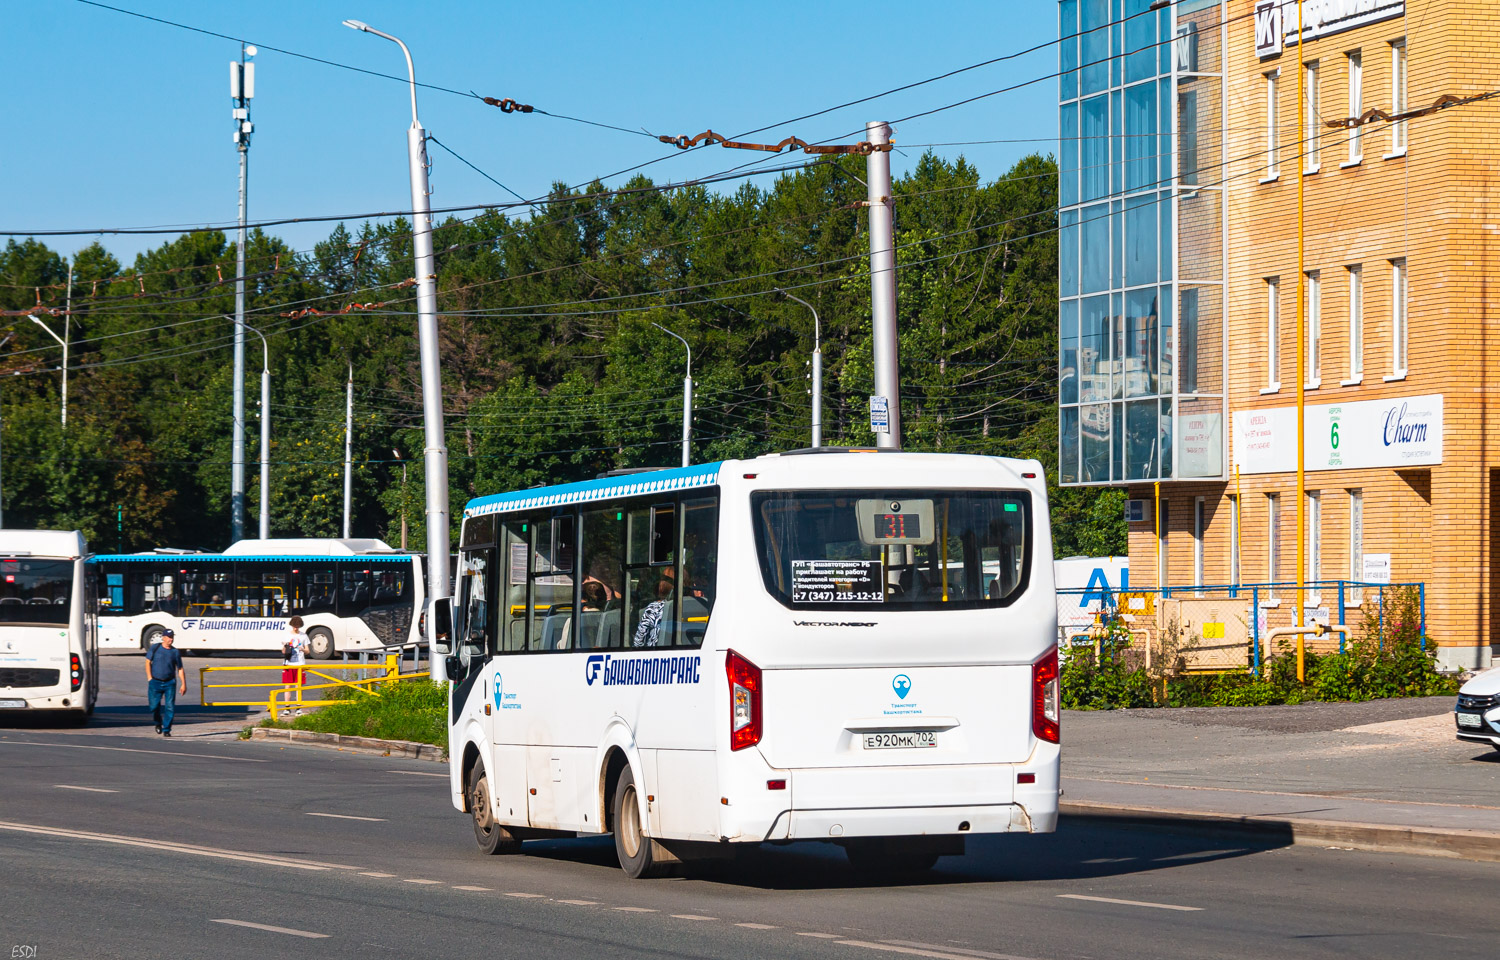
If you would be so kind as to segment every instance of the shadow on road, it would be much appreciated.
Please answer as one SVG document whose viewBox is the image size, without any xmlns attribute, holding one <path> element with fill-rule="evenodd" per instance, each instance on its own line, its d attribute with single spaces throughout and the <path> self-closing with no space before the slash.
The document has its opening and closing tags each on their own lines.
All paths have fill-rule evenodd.
<svg viewBox="0 0 1500 960">
<path fill-rule="evenodd" d="M 39 711 L 33 714 L 21 713 L 0 714 L 0 729 L 57 729 L 90 730 L 133 728 L 151 728 L 152 716 L 144 705 L 97 706 L 93 715 L 84 725 L 71 715 Z M 175 710 L 173 727 L 186 734 L 195 725 L 243 721 L 248 723 L 253 708 L 241 707 L 205 707 L 194 704 L 178 704 Z"/>
<path fill-rule="evenodd" d="M 1272 832 L 1252 840 L 1161 831 L 1148 824 L 1076 822 L 1065 822 L 1054 835 L 971 836 L 965 857 L 943 857 L 929 873 L 903 876 L 872 876 L 855 873 L 838 845 L 814 842 L 737 848 L 734 860 L 687 863 L 683 872 L 688 879 L 768 890 L 826 890 L 1100 878 L 1158 872 L 1200 863 L 1233 859 L 1292 844 L 1290 836 L 1280 837 Z M 611 836 L 572 840 L 529 841 L 523 846 L 527 856 L 588 865 L 615 872 L 619 869 Z"/>
</svg>

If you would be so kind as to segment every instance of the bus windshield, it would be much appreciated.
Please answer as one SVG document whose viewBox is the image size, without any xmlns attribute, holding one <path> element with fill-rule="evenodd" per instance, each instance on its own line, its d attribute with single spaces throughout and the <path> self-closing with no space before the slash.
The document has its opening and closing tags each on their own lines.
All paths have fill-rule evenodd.
<svg viewBox="0 0 1500 960">
<path fill-rule="evenodd" d="M 0 559 L 0 623 L 68 624 L 70 615 L 70 602 L 75 564 L 69 560 Z"/>
<path fill-rule="evenodd" d="M 783 604 L 796 609 L 819 608 L 866 609 L 877 606 L 922 609 L 977 608 L 1009 605 L 1026 587 L 1030 556 L 1031 504 L 1029 494 L 1019 491 L 892 490 L 888 491 L 791 491 L 752 494 L 757 548 L 766 589 Z"/>
</svg>

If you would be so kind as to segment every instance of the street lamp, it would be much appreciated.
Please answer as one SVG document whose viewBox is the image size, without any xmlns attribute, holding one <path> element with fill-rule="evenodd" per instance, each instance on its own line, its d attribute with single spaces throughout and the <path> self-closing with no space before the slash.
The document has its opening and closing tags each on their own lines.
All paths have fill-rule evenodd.
<svg viewBox="0 0 1500 960">
<path fill-rule="evenodd" d="M 66 337 L 60 337 L 44 322 L 34 315 L 28 314 L 28 318 L 38 325 L 57 341 L 63 348 L 61 403 L 61 424 L 64 429 L 67 423 L 68 371 L 69 359 L 70 327 L 65 324 L 65 331 Z"/>
<path fill-rule="evenodd" d="M 822 433 L 821 415 L 822 411 L 822 359 L 820 341 L 820 322 L 817 311 L 812 304 L 777 287 L 778 293 L 807 307 L 812 313 L 815 326 L 815 343 L 812 355 L 812 382 L 811 447 L 816 448 L 821 447 Z"/>
<path fill-rule="evenodd" d="M 690 465 L 690 442 L 692 407 L 691 348 L 685 339 L 653 321 L 651 325 L 673 337 L 683 343 L 687 351 L 687 361 L 686 372 L 683 383 L 683 410 L 681 460 L 681 465 L 684 469 Z"/>
<path fill-rule="evenodd" d="M 345 26 L 389 40 L 401 47 L 408 69 L 413 123 L 407 131 L 415 271 L 425 439 L 424 443 L 428 571 L 428 595 L 434 603 L 451 597 L 450 580 L 449 496 L 447 451 L 445 446 L 436 304 L 435 268 L 424 130 L 418 118 L 414 69 L 409 50 L 401 40 L 357 20 L 343 20 Z M 444 659 L 429 652 L 433 683 L 445 681 Z"/>
<path fill-rule="evenodd" d="M 401 509 L 400 549 L 404 551 L 408 548 L 407 500 L 407 461 L 402 456 L 399 451 L 393 448 L 391 453 L 402 464 Z"/>
<path fill-rule="evenodd" d="M 261 416 L 260 469 L 260 500 L 259 539 L 264 540 L 269 539 L 269 457 L 270 435 L 270 393 L 269 348 L 265 337 L 258 329 L 240 321 L 236 321 L 244 328 L 254 333 L 262 339 L 263 347 L 263 368 L 261 376 Z"/>
</svg>

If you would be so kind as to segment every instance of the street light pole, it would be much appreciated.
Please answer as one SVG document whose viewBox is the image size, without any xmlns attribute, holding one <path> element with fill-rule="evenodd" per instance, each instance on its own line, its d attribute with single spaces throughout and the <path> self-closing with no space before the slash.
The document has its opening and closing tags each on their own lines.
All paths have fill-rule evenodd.
<svg viewBox="0 0 1500 960">
<path fill-rule="evenodd" d="M 244 328 L 254 333 L 262 339 L 263 347 L 263 369 L 261 374 L 260 449 L 260 494 L 259 539 L 264 540 L 269 539 L 269 458 L 270 436 L 270 390 L 269 349 L 265 336 L 258 329 L 247 324 L 243 324 Z"/>
<path fill-rule="evenodd" d="M 652 322 L 654 326 L 683 343 L 687 351 L 687 361 L 686 372 L 683 383 L 683 408 L 681 462 L 683 468 L 689 467 L 690 461 L 692 403 L 691 348 L 685 339 L 662 326 Z"/>
<path fill-rule="evenodd" d="M 815 326 L 815 343 L 812 355 L 812 401 L 811 424 L 811 447 L 821 448 L 822 436 L 822 360 L 819 316 L 812 304 L 779 288 L 781 294 L 807 307 L 812 313 Z"/>
<path fill-rule="evenodd" d="M 28 318 L 42 328 L 63 347 L 62 376 L 61 407 L 61 425 L 65 430 L 67 423 L 68 391 L 69 339 L 56 334 L 47 324 L 34 315 L 28 314 Z M 65 325 L 65 331 L 69 329 Z"/>
<path fill-rule="evenodd" d="M 345 26 L 389 40 L 401 47 L 408 67 L 412 122 L 407 134 L 417 292 L 418 326 L 425 434 L 425 479 L 428 569 L 428 596 L 434 601 L 451 597 L 448 468 L 443 417 L 443 403 L 436 310 L 436 282 L 425 143 L 426 135 L 418 117 L 414 69 L 409 49 L 401 40 L 357 20 L 344 20 Z M 429 649 L 430 674 L 434 683 L 446 681 L 443 658 L 432 656 Z"/>
<path fill-rule="evenodd" d="M 400 549 L 404 551 L 408 549 L 407 493 L 407 461 L 402 456 L 399 451 L 393 448 L 391 453 L 402 465 L 401 497 L 400 542 Z"/>
</svg>

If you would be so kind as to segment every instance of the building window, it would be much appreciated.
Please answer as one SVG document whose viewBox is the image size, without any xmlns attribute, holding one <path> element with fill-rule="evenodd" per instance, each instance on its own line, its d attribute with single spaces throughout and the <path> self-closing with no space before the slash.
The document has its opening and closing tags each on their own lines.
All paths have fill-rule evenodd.
<svg viewBox="0 0 1500 960">
<path fill-rule="evenodd" d="M 1391 75 L 1391 91 L 1392 113 L 1397 114 L 1407 111 L 1407 50 L 1405 38 L 1392 42 L 1391 47 L 1392 70 Z M 1390 123 L 1391 135 L 1391 156 L 1405 154 L 1407 147 L 1407 122 L 1403 120 Z"/>
<path fill-rule="evenodd" d="M 1304 64 L 1304 125 L 1301 135 L 1303 139 L 1302 149 L 1305 157 L 1304 172 L 1315 173 L 1320 167 L 1320 131 L 1318 77 L 1319 73 L 1317 60 Z"/>
<path fill-rule="evenodd" d="M 1347 53 L 1348 94 L 1348 117 L 1358 118 L 1363 113 L 1362 98 L 1362 51 L 1355 50 Z M 1349 164 L 1358 164 L 1362 159 L 1362 125 L 1356 125 L 1349 130 Z"/>
<path fill-rule="evenodd" d="M 1348 266 L 1349 296 L 1348 338 L 1349 348 L 1349 383 L 1357 383 L 1363 378 L 1363 310 L 1362 269 L 1360 265 Z"/>
<path fill-rule="evenodd" d="M 1306 548 L 1307 578 L 1310 583 L 1318 583 L 1321 579 L 1321 500 L 1319 491 L 1306 491 L 1306 531 L 1307 541 Z"/>
<path fill-rule="evenodd" d="M 1267 391 L 1279 390 L 1279 279 L 1271 278 L 1266 281 L 1267 291 L 1267 325 L 1266 329 Z"/>
<path fill-rule="evenodd" d="M 1363 505 L 1362 490 L 1352 488 L 1349 492 L 1350 504 L 1349 542 L 1349 578 L 1357 582 L 1363 580 Z M 1347 596 L 1347 602 L 1354 605 L 1362 604 L 1362 592 L 1360 588 L 1354 587 L 1349 589 Z"/>
<path fill-rule="evenodd" d="M 1159 499 L 1157 503 L 1158 543 L 1158 587 L 1163 588 L 1169 586 L 1168 572 L 1169 566 L 1168 534 L 1169 518 L 1169 501 L 1165 499 Z"/>
<path fill-rule="evenodd" d="M 1204 560 L 1205 505 L 1205 498 L 1200 496 L 1194 498 L 1194 525 L 1193 529 L 1194 563 L 1194 584 L 1201 588 L 1205 581 Z M 1200 589 L 1194 592 L 1196 596 L 1202 596 L 1204 592 Z"/>
<path fill-rule="evenodd" d="M 1320 353 L 1321 331 L 1321 303 L 1320 276 L 1318 271 L 1309 271 L 1305 276 L 1307 350 L 1305 387 L 1314 388 L 1319 387 L 1321 380 Z"/>
<path fill-rule="evenodd" d="M 1237 586 L 1240 582 L 1240 528 L 1241 523 L 1240 508 L 1240 500 L 1238 495 L 1230 495 L 1229 499 L 1231 510 L 1231 521 L 1229 559 L 1229 580 L 1231 584 Z"/>
<path fill-rule="evenodd" d="M 1408 367 L 1407 353 L 1408 331 L 1408 284 L 1406 260 L 1402 258 L 1392 260 L 1391 351 L 1392 359 L 1392 377 L 1405 377 Z"/>
<path fill-rule="evenodd" d="M 1279 141 L 1277 92 L 1279 71 L 1265 73 L 1266 109 L 1266 119 L 1265 180 L 1271 180 L 1279 177 Z"/>
<path fill-rule="evenodd" d="M 1267 581 L 1272 584 L 1280 582 L 1280 542 L 1279 533 L 1280 521 L 1279 494 L 1269 493 L 1267 497 L 1268 518 L 1267 565 Z M 1274 600 L 1276 594 L 1274 587 L 1269 593 Z"/>
</svg>

